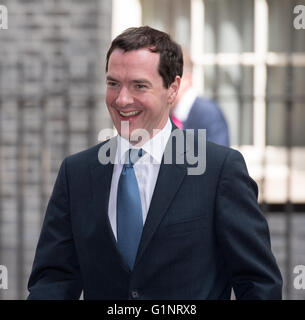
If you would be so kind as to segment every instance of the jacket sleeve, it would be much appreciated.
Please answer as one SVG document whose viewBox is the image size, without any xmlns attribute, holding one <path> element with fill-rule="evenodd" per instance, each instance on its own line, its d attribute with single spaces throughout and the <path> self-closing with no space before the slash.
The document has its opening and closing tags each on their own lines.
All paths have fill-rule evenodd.
<svg viewBox="0 0 305 320">
<path fill-rule="evenodd" d="M 82 289 L 82 284 L 79 265 L 74 244 L 73 235 L 70 217 L 69 197 L 66 168 L 66 160 L 64 160 L 60 168 L 51 197 L 49 201 L 36 251 L 32 271 L 28 283 L 28 287 L 30 294 L 27 299 L 79 299 Z"/>
<path fill-rule="evenodd" d="M 267 221 L 260 210 L 257 201 L 257 185 L 248 174 L 245 162 L 241 154 L 235 150 L 231 150 L 225 160 L 223 165 L 217 193 L 216 224 L 216 232 L 228 270 L 230 274 L 235 295 L 237 299 L 281 299 L 282 295 L 282 280 L 280 272 L 271 250 L 270 237 Z"/>
</svg>

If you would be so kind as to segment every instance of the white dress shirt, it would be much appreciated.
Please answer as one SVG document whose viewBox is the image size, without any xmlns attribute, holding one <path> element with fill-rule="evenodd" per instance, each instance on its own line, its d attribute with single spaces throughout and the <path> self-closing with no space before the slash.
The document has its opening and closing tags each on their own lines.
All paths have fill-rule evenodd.
<svg viewBox="0 0 305 320">
<path fill-rule="evenodd" d="M 155 135 L 141 147 L 145 152 L 143 156 L 134 164 L 134 169 L 138 184 L 142 208 L 143 226 L 145 222 L 154 190 L 160 167 L 161 162 L 165 148 L 171 133 L 172 125 L 169 119 L 163 129 Z M 111 185 L 108 210 L 108 214 L 113 233 L 117 240 L 117 203 L 117 193 L 118 183 L 125 159 L 125 153 L 131 148 L 135 148 L 129 143 L 130 142 L 119 135 L 117 135 L 117 147 Z"/>
</svg>

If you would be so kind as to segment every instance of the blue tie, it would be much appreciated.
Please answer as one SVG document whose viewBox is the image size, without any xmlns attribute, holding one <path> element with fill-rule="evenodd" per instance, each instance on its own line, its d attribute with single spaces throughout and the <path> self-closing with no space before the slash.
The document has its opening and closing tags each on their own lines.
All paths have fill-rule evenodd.
<svg viewBox="0 0 305 320">
<path fill-rule="evenodd" d="M 128 264 L 132 271 L 134 264 L 143 228 L 143 223 L 141 201 L 138 185 L 133 166 L 136 161 L 142 156 L 142 149 L 130 149 L 126 154 L 126 160 L 119 179 L 117 195 L 117 243 L 120 251 L 124 259 Z"/>
</svg>

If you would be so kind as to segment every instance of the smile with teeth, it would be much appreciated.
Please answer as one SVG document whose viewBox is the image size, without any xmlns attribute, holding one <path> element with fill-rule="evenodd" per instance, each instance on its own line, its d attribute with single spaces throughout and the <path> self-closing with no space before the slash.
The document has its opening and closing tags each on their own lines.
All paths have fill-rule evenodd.
<svg viewBox="0 0 305 320">
<path fill-rule="evenodd" d="M 132 116 L 136 115 L 140 113 L 140 111 L 136 111 L 126 112 L 121 111 L 119 112 L 120 114 L 121 115 L 125 117 Z"/>
</svg>

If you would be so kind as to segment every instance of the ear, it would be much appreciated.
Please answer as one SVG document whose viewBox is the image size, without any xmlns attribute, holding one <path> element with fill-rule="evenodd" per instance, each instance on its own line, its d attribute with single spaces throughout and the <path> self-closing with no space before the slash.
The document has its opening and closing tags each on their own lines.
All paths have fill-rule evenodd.
<svg viewBox="0 0 305 320">
<path fill-rule="evenodd" d="M 176 76 L 175 80 L 171 83 L 169 88 L 168 89 L 168 104 L 173 104 L 173 102 L 174 102 L 179 90 L 181 81 L 181 77 L 180 76 Z"/>
</svg>

